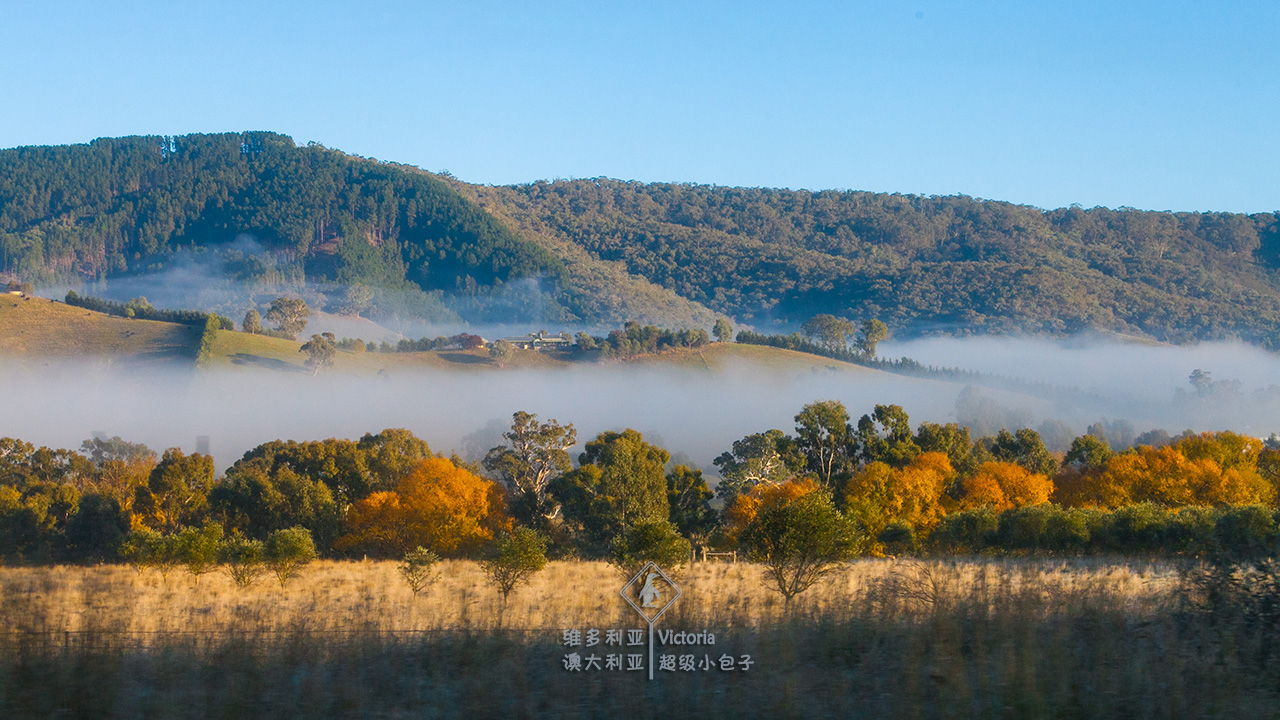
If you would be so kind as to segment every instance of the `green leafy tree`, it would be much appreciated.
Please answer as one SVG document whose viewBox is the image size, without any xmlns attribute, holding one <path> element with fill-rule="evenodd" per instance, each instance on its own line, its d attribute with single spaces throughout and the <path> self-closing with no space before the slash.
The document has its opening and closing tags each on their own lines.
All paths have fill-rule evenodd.
<svg viewBox="0 0 1280 720">
<path fill-rule="evenodd" d="M 419 546 L 405 554 L 401 564 L 397 566 L 397 571 L 409 586 L 415 598 L 422 591 L 434 583 L 440 576 L 438 565 L 441 559 L 438 554 Z"/>
<path fill-rule="evenodd" d="M 1012 434 L 1007 430 L 1001 430 L 989 446 L 990 453 L 996 460 L 1016 463 L 1032 473 L 1048 476 L 1052 476 L 1057 471 L 1058 463 L 1045 446 L 1038 432 L 1029 428 L 1023 428 Z"/>
<path fill-rule="evenodd" d="M 847 351 L 848 337 L 854 334 L 855 329 L 851 321 L 828 314 L 817 314 L 803 324 L 802 333 L 832 352 Z"/>
<path fill-rule="evenodd" d="M 176 550 L 179 558 L 188 572 L 198 580 L 202 576 L 217 567 L 224 532 L 222 526 L 214 523 L 210 523 L 200 527 L 185 527 L 178 535 L 176 541 Z"/>
<path fill-rule="evenodd" d="M 670 523 L 675 526 L 681 535 L 696 540 L 704 539 L 714 528 L 718 519 L 715 511 L 710 507 L 710 502 L 714 496 L 704 478 L 701 470 L 692 469 L 684 465 L 676 465 L 666 476 Z"/>
<path fill-rule="evenodd" d="M 888 337 L 888 329 L 885 323 L 878 319 L 872 319 L 864 320 L 859 327 L 857 343 L 859 349 L 866 357 L 871 358 L 875 357 L 877 344 Z"/>
<path fill-rule="evenodd" d="M 521 411 L 513 413 L 511 430 L 502 434 L 507 444 L 490 449 L 482 462 L 484 468 L 500 481 L 508 493 L 511 513 L 516 520 L 532 527 L 543 528 L 560 514 L 560 507 L 547 491 L 551 480 L 572 468 L 568 451 L 577 441 L 576 430 L 572 424 L 562 426 L 554 419 L 540 423 L 536 415 Z"/>
<path fill-rule="evenodd" d="M 690 541 L 682 536 L 673 523 L 663 520 L 637 523 L 615 538 L 611 544 L 609 560 L 627 578 L 634 576 L 645 564 L 651 561 L 673 574 L 690 561 L 692 549 Z"/>
<path fill-rule="evenodd" d="M 157 569 L 165 579 L 173 567 L 181 561 L 175 536 L 167 535 L 148 528 L 142 528 L 131 532 L 124 538 L 119 551 L 120 557 L 132 566 L 139 574 L 145 569 Z"/>
<path fill-rule="evenodd" d="M 832 488 L 850 468 L 848 450 L 852 429 L 849 424 L 850 417 L 844 405 L 838 401 L 819 401 L 804 406 L 799 414 L 795 416 L 797 445 L 807 459 L 808 467 L 828 488 Z"/>
<path fill-rule="evenodd" d="M 647 521 L 666 521 L 669 515 L 664 467 L 669 458 L 667 451 L 645 442 L 640 433 L 631 428 L 621 432 L 604 432 L 588 443 L 579 458 L 580 467 L 556 478 L 551 487 L 553 495 L 563 507 L 565 521 L 578 533 L 584 549 L 592 553 L 606 553 L 613 538 L 635 524 Z"/>
<path fill-rule="evenodd" d="M 897 405 L 876 405 L 872 413 L 860 418 L 853 440 L 857 457 L 864 463 L 883 462 L 893 467 L 903 467 L 910 463 L 921 451 L 913 436 L 908 415 L 902 407 Z"/>
<path fill-rule="evenodd" d="M 1102 468 L 1114 454 L 1105 438 L 1092 435 L 1084 435 L 1074 439 L 1064 459 L 1064 465 L 1081 470 L 1092 470 Z"/>
<path fill-rule="evenodd" d="M 313 369 L 313 375 L 317 374 L 320 369 L 332 366 L 336 355 L 336 348 L 330 333 L 312 335 L 311 340 L 301 346 L 299 351 L 307 355 L 305 365 Z"/>
<path fill-rule="evenodd" d="M 150 473 L 147 485 L 139 487 L 135 495 L 134 513 L 143 517 L 148 523 L 169 533 L 176 532 L 179 526 L 196 523 L 206 516 L 207 497 L 213 485 L 215 472 L 212 456 L 198 454 L 184 455 L 179 448 L 172 448 L 165 451 L 160 461 Z"/>
<path fill-rule="evenodd" d="M 733 443 L 732 450 L 721 454 L 713 462 L 720 470 L 721 480 L 716 489 L 716 495 L 725 501 L 726 506 L 732 503 L 733 498 L 760 484 L 774 484 L 787 481 L 806 467 L 806 457 L 796 441 L 781 430 L 773 429 L 762 433 L 749 435 Z"/>
<path fill-rule="evenodd" d="M 304 329 L 310 316 L 310 309 L 305 301 L 299 298 L 280 297 L 273 300 L 266 316 L 266 320 L 275 325 L 277 329 L 293 338 Z"/>
<path fill-rule="evenodd" d="M 788 609 L 794 598 L 837 570 L 856 553 L 861 544 L 854 524 L 836 509 L 828 493 L 816 490 L 788 503 L 764 507 L 742 533 L 741 541 L 752 561 L 760 563 L 765 567 L 767 585 L 781 594 Z"/>
<path fill-rule="evenodd" d="M 480 563 L 489 581 L 498 591 L 505 607 L 509 595 L 520 585 L 528 582 L 533 575 L 543 569 L 547 562 L 546 554 L 547 539 L 531 528 L 517 527 L 513 531 L 501 533 L 496 537 L 488 557 Z"/>
<path fill-rule="evenodd" d="M 311 532 L 301 526 L 272 532 L 265 542 L 263 556 L 267 567 L 273 572 L 283 588 L 287 580 L 297 575 L 303 567 L 316 559 L 317 555 Z"/>
<path fill-rule="evenodd" d="M 422 460 L 433 456 L 427 442 L 417 437 L 407 429 L 399 428 L 388 428 L 377 434 L 365 434 L 357 444 L 356 450 L 363 455 L 365 469 L 370 477 L 370 490 L 393 490 L 401 479 L 406 475 Z"/>
<path fill-rule="evenodd" d="M 511 361 L 515 355 L 515 349 L 511 342 L 504 339 L 500 339 L 490 344 L 489 349 L 489 356 L 491 361 L 499 367 L 503 367 Z"/>
<path fill-rule="evenodd" d="M 978 466 L 972 462 L 973 446 L 968 428 L 956 423 L 941 424 L 928 422 L 923 422 L 918 426 L 914 441 L 921 453 L 937 452 L 946 454 L 953 468 L 961 475 L 971 475 Z"/>
<path fill-rule="evenodd" d="M 144 444 L 128 442 L 117 436 L 108 439 L 102 438 L 94 438 L 83 442 L 80 451 L 86 453 L 93 464 L 101 468 L 110 461 L 128 462 L 146 462 L 155 460 L 155 453 Z"/>
<path fill-rule="evenodd" d="M 717 342 L 732 342 L 733 338 L 733 326 L 725 317 L 719 317 L 715 322 L 713 328 L 713 334 Z"/>
<path fill-rule="evenodd" d="M 129 528 L 129 521 L 117 498 L 91 491 L 82 497 L 75 513 L 67 522 L 66 535 L 68 546 L 78 557 L 106 561 L 114 558 Z"/>
<path fill-rule="evenodd" d="M 246 461 L 242 461 L 228 469 L 226 478 L 215 485 L 209 496 L 210 513 L 221 519 L 230 530 L 240 532 L 250 537 L 264 539 L 273 531 L 298 526 L 311 530 L 313 538 L 323 553 L 331 548 L 341 526 L 342 514 L 338 499 L 328 485 L 333 475 L 315 477 L 304 464 L 295 468 L 284 463 L 273 468 L 261 457 Z"/>
<path fill-rule="evenodd" d="M 242 330 L 247 333 L 254 334 L 260 334 L 263 330 L 260 314 L 257 309 L 249 309 L 245 315 L 242 324 Z"/>
<path fill-rule="evenodd" d="M 373 291 L 369 286 L 358 283 L 350 285 L 344 292 L 338 308 L 342 314 L 359 316 L 371 308 L 373 299 Z"/>
<path fill-rule="evenodd" d="M 264 545 L 262 541 L 248 539 L 240 535 L 232 535 L 224 540 L 219 550 L 219 558 L 229 576 L 235 584 L 241 587 L 248 587 L 265 572 L 264 559 Z"/>
</svg>

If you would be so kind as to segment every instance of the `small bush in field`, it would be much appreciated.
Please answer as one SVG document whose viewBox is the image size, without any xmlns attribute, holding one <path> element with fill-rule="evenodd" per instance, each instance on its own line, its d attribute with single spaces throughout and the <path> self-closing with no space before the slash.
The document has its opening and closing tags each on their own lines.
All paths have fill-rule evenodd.
<svg viewBox="0 0 1280 720">
<path fill-rule="evenodd" d="M 176 549 L 179 560 L 184 564 L 187 571 L 197 579 L 216 568 L 219 561 L 220 546 L 223 538 L 223 528 L 213 523 L 200 528 L 186 528 L 176 536 Z"/>
<path fill-rule="evenodd" d="M 415 597 L 424 589 L 433 583 L 439 577 L 438 564 L 441 558 L 433 552 L 419 546 L 406 554 L 401 565 L 396 568 L 409 586 Z"/>
<path fill-rule="evenodd" d="M 674 524 L 666 520 L 638 522 L 612 542 L 609 562 L 620 570 L 624 577 L 629 578 L 633 576 L 651 560 L 670 573 L 675 573 L 689 562 L 691 554 L 691 543 L 681 535 Z"/>
<path fill-rule="evenodd" d="M 310 531 L 300 526 L 288 529 L 275 531 L 268 536 L 264 548 L 265 563 L 275 575 L 283 588 L 288 579 L 295 576 L 307 564 L 316 559 L 317 555 Z"/>
<path fill-rule="evenodd" d="M 529 528 L 520 527 L 509 533 L 502 533 L 496 539 L 488 558 L 480 563 L 491 583 L 499 590 L 504 606 L 509 595 L 516 587 L 526 582 L 537 572 L 543 569 L 547 562 L 546 556 L 547 540 L 540 534 Z"/>
<path fill-rule="evenodd" d="M 265 571 L 264 562 L 264 547 L 262 542 L 257 540 L 249 540 L 238 534 L 224 540 L 220 548 L 219 557 L 231 579 L 240 587 L 248 587 Z"/>
<path fill-rule="evenodd" d="M 144 528 L 130 532 L 120 549 L 120 555 L 139 573 L 148 568 L 157 569 L 166 579 L 169 572 L 180 561 L 176 536 L 164 535 L 154 530 Z"/>
</svg>

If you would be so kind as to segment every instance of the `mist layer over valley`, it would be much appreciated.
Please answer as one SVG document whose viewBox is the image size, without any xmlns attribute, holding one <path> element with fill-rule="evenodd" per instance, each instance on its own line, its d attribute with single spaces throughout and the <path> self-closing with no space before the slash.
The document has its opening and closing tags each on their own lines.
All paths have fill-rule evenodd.
<svg viewBox="0 0 1280 720">
<path fill-rule="evenodd" d="M 0 433 L 51 447 L 75 448 L 96 432 L 160 448 L 196 449 L 196 437 L 208 435 L 218 468 L 225 469 L 250 448 L 272 439 L 314 440 L 335 437 L 354 438 L 386 428 L 403 426 L 429 442 L 434 451 L 474 460 L 499 442 L 513 412 L 521 410 L 577 426 L 581 443 L 604 431 L 633 427 L 672 452 L 675 460 L 716 472 L 710 461 L 746 435 L 774 428 L 791 432 L 794 415 L 808 402 L 831 399 L 842 401 L 855 419 L 878 404 L 901 404 L 914 423 L 955 421 L 972 427 L 975 438 L 1005 427 L 1038 427 L 1051 449 L 1059 449 L 1095 422 L 1126 426 L 1112 442 L 1152 429 L 1232 430 L 1263 437 L 1280 429 L 1280 390 L 1268 381 L 1280 377 L 1280 361 L 1269 353 L 1237 344 L 1208 344 L 1190 348 L 1101 342 L 1061 344 L 1041 340 L 981 339 L 926 339 L 883 347 L 887 353 L 1046 383 L 1022 387 L 995 377 L 954 382 L 897 375 L 783 350 L 787 362 L 758 362 L 738 357 L 702 367 L 630 362 L 581 363 L 543 370 L 466 366 L 457 369 L 393 368 L 371 373 L 327 371 L 315 376 L 247 367 L 204 369 L 146 367 L 142 370 L 105 360 L 0 363 L 0 392 L 6 400 Z M 1197 368 L 1213 379 L 1195 388 L 1187 379 Z"/>
<path fill-rule="evenodd" d="M 0 433 L 51 446 L 75 448 L 94 431 L 162 447 L 190 448 L 205 435 L 221 468 L 265 440 L 352 437 L 390 427 L 407 427 L 440 451 L 474 459 L 492 445 L 517 409 L 576 425 L 583 441 L 604 430 L 632 427 L 704 469 L 737 438 L 773 428 L 790 431 L 799 408 L 818 399 L 840 400 L 855 419 L 878 405 L 901 404 L 913 421 L 960 422 L 979 437 L 1018 427 L 1038 428 L 1053 451 L 1100 422 L 1113 446 L 1125 447 L 1145 430 L 1235 430 L 1264 437 L 1280 428 L 1280 361 L 1263 350 L 1280 344 L 1280 216 L 1071 208 L 1049 210 L 966 197 L 632 183 L 601 178 L 488 188 L 263 132 L 101 139 L 87 145 L 0 150 L 0 281 L 21 287 L 0 350 L 0 385 L 7 402 Z M 922 364 L 974 372 L 895 375 L 785 349 L 789 361 L 699 363 L 701 345 L 684 343 L 682 362 L 581 362 L 591 349 L 554 361 L 535 355 L 500 371 L 483 355 L 421 353 L 424 338 L 465 332 L 490 339 L 533 331 L 607 333 L 630 320 L 703 336 L 719 321 L 769 333 L 788 333 L 822 316 L 879 325 L 897 339 L 858 358 L 906 356 Z M 296 343 L 232 331 L 282 298 L 302 299 L 313 313 L 300 337 L 330 331 L 338 348 L 377 343 L 376 358 L 339 356 L 337 365 L 311 377 L 300 366 Z M 145 326 L 122 306 L 110 321 L 29 295 L 63 299 L 68 289 L 115 301 L 225 315 L 220 330 Z"/>
</svg>

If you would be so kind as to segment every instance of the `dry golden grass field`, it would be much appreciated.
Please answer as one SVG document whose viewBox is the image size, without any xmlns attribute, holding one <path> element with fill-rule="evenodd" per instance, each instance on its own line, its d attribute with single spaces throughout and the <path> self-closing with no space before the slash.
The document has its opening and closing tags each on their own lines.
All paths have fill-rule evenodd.
<svg viewBox="0 0 1280 720">
<path fill-rule="evenodd" d="M 39 297 L 0 294 L 0 355 L 28 359 L 81 359 L 89 357 L 111 357 L 130 364 L 154 365 L 178 362 L 190 364 L 194 361 L 202 329 L 186 325 L 111 316 Z"/>
<path fill-rule="evenodd" d="M 644 628 L 617 594 L 624 579 L 603 563 L 553 562 L 503 605 L 476 563 L 444 562 L 440 580 L 415 598 L 389 562 L 317 562 L 283 588 L 269 575 L 242 589 L 217 572 L 197 581 L 180 570 L 138 574 L 126 566 L 0 568 L 0 717 L 254 717 L 662 717 L 1123 718 L 1275 717 L 1280 704 L 1269 641 L 1251 628 L 1206 620 L 1179 610 L 1177 567 L 1161 561 L 975 559 L 955 561 L 869 560 L 857 562 L 799 599 L 789 612 L 761 583 L 761 568 L 747 563 L 694 565 L 677 578 L 685 594 L 657 627 L 716 632 L 715 646 L 657 648 L 658 652 L 753 656 L 750 671 L 660 671 L 652 682 L 636 671 L 565 671 L 562 629 Z"/>
</svg>

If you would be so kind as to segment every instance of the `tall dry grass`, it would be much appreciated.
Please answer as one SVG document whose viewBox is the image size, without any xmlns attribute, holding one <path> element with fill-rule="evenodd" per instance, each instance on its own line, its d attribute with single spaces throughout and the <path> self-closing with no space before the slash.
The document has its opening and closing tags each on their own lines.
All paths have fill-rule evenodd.
<svg viewBox="0 0 1280 720">
<path fill-rule="evenodd" d="M 641 712 L 647 717 L 1273 717 L 1280 706 L 1262 641 L 1244 628 L 1218 626 L 1179 612 L 1177 567 L 1163 562 L 985 559 L 961 561 L 866 560 L 800 597 L 786 613 L 780 598 L 763 587 L 760 567 L 744 564 L 696 564 L 677 579 L 685 593 L 659 626 L 717 632 L 716 647 L 667 649 L 671 652 L 751 654 L 756 663 L 749 672 L 662 673 L 651 683 L 640 672 L 569 673 L 562 668 L 561 629 L 643 627 L 616 594 L 624 579 L 601 563 L 553 562 L 504 606 L 475 563 L 445 562 L 440 582 L 415 598 L 389 562 L 320 562 L 283 589 L 272 581 L 241 589 L 222 576 L 138 574 L 123 566 L 0 569 L 0 717 L 84 716 L 151 717 L 616 717 Z"/>
</svg>

